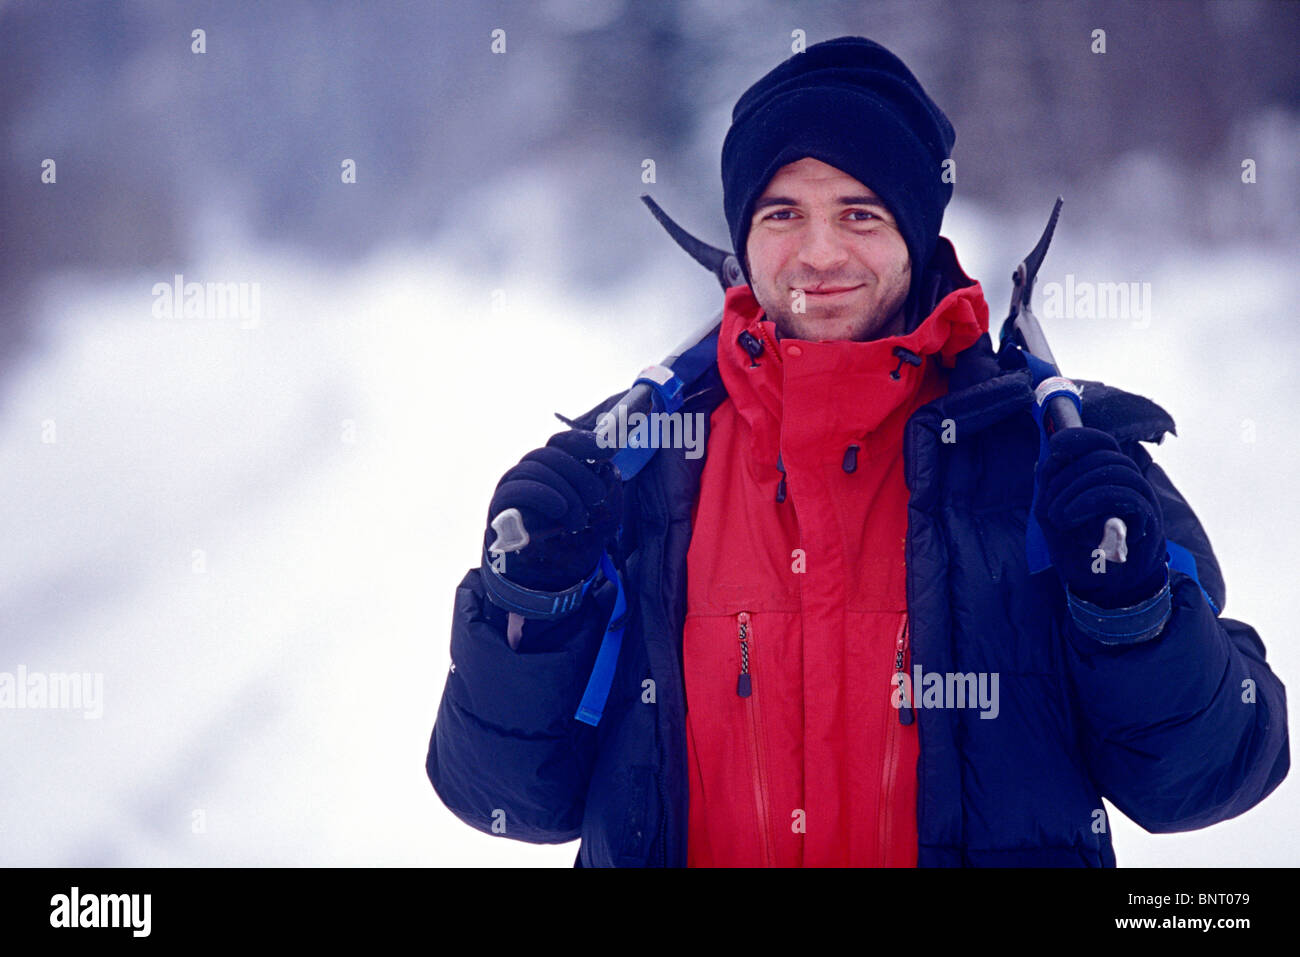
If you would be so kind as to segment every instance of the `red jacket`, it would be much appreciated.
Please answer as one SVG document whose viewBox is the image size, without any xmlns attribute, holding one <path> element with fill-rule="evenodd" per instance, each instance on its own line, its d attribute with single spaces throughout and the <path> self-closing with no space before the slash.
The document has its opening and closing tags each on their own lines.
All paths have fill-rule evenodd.
<svg viewBox="0 0 1300 957">
<path fill-rule="evenodd" d="M 988 328 L 988 310 L 978 283 L 950 293 L 912 333 L 869 342 L 780 340 L 747 286 L 728 289 L 719 343 L 719 369 L 729 397 L 714 410 L 687 562 L 687 612 L 683 636 L 689 772 L 688 866 L 916 866 L 916 800 L 917 726 L 892 706 L 893 674 L 908 670 L 904 545 L 907 528 L 907 490 L 903 479 L 902 427 L 914 409 L 946 392 L 946 368 Z M 737 342 L 744 330 L 758 338 L 764 350 L 754 359 Z M 926 357 L 918 367 L 899 360 L 895 345 Z"/>
</svg>

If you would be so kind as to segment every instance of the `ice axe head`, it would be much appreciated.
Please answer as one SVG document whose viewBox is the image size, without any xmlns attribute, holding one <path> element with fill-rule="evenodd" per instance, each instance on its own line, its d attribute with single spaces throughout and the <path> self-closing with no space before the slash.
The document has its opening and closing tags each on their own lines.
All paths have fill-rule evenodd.
<svg viewBox="0 0 1300 957">
<path fill-rule="evenodd" d="M 737 256 L 699 240 L 680 226 L 646 193 L 640 197 L 654 217 L 685 252 L 715 275 L 724 290 L 736 285 L 743 285 L 746 281 Z"/>
</svg>

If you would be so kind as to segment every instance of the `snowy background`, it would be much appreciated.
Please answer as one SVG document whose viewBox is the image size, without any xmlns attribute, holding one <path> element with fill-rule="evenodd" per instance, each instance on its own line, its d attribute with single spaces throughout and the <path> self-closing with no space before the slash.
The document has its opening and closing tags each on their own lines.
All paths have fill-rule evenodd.
<svg viewBox="0 0 1300 957">
<path fill-rule="evenodd" d="M 721 305 L 717 284 L 673 246 L 636 199 L 648 190 L 686 227 L 720 246 L 726 241 L 717 163 L 731 105 L 748 84 L 788 54 L 792 29 L 815 41 L 855 32 L 886 42 L 909 63 L 957 127 L 958 187 L 943 228 L 990 302 L 994 331 L 1005 313 L 1011 267 L 1034 243 L 1058 191 L 1067 205 L 1039 282 L 1150 282 L 1150 320 L 1043 318 L 1063 369 L 1151 396 L 1172 413 L 1180 433 L 1152 451 L 1203 519 L 1228 582 L 1227 614 L 1255 625 L 1294 701 L 1300 673 L 1295 417 L 1300 340 L 1294 320 L 1300 247 L 1300 7 L 1294 4 L 655 3 L 551 1 L 537 4 L 277 3 L 271 19 L 257 3 L 0 4 L 0 458 L 0 669 L 102 673 L 103 718 L 52 710 L 0 710 L 0 865 L 572 865 L 577 845 L 531 846 L 476 833 L 441 807 L 422 766 L 446 672 L 453 589 L 477 556 L 489 493 L 502 471 L 560 427 L 550 413 L 576 414 L 625 384 Z M 1300 864 L 1295 775 L 1254 811 L 1199 833 L 1151 836 L 1110 809 L 1120 866 Z M 152 287 L 179 272 L 189 281 L 259 283 L 260 317 L 156 318 Z M 507 53 L 490 54 L 490 30 L 507 30 Z M 207 29 L 207 53 L 189 52 L 193 28 Z M 1107 29 L 1107 54 L 1088 52 L 1095 28 Z M 1241 183 L 1241 159 L 1257 161 L 1258 183 Z M 339 182 L 343 159 L 357 160 L 357 183 Z M 57 160 L 57 183 L 39 181 L 44 158 Z M 656 183 L 641 182 L 643 158 L 656 159 Z"/>
</svg>

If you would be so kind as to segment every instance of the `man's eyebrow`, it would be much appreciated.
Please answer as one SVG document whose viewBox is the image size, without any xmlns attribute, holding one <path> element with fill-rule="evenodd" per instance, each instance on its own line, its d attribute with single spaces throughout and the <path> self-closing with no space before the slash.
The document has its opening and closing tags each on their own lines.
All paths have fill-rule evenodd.
<svg viewBox="0 0 1300 957">
<path fill-rule="evenodd" d="M 869 205 L 887 209 L 883 200 L 876 196 L 856 195 L 858 196 L 841 196 L 838 201 L 841 205 Z"/>
<path fill-rule="evenodd" d="M 840 196 L 837 201 L 840 205 L 868 205 L 887 210 L 886 204 L 879 197 L 862 195 Z M 770 206 L 796 206 L 800 205 L 798 201 L 788 197 L 774 196 L 761 199 L 757 201 L 754 208 L 755 213 Z"/>
</svg>

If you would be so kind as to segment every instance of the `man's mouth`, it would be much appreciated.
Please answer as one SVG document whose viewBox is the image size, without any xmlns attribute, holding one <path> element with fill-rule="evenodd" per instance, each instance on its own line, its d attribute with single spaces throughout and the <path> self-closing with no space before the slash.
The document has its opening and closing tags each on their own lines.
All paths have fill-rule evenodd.
<svg viewBox="0 0 1300 957">
<path fill-rule="evenodd" d="M 861 288 L 860 284 L 853 286 L 835 286 L 805 287 L 803 290 L 806 296 L 816 298 L 828 298 L 844 294 L 855 290 Z"/>
</svg>

